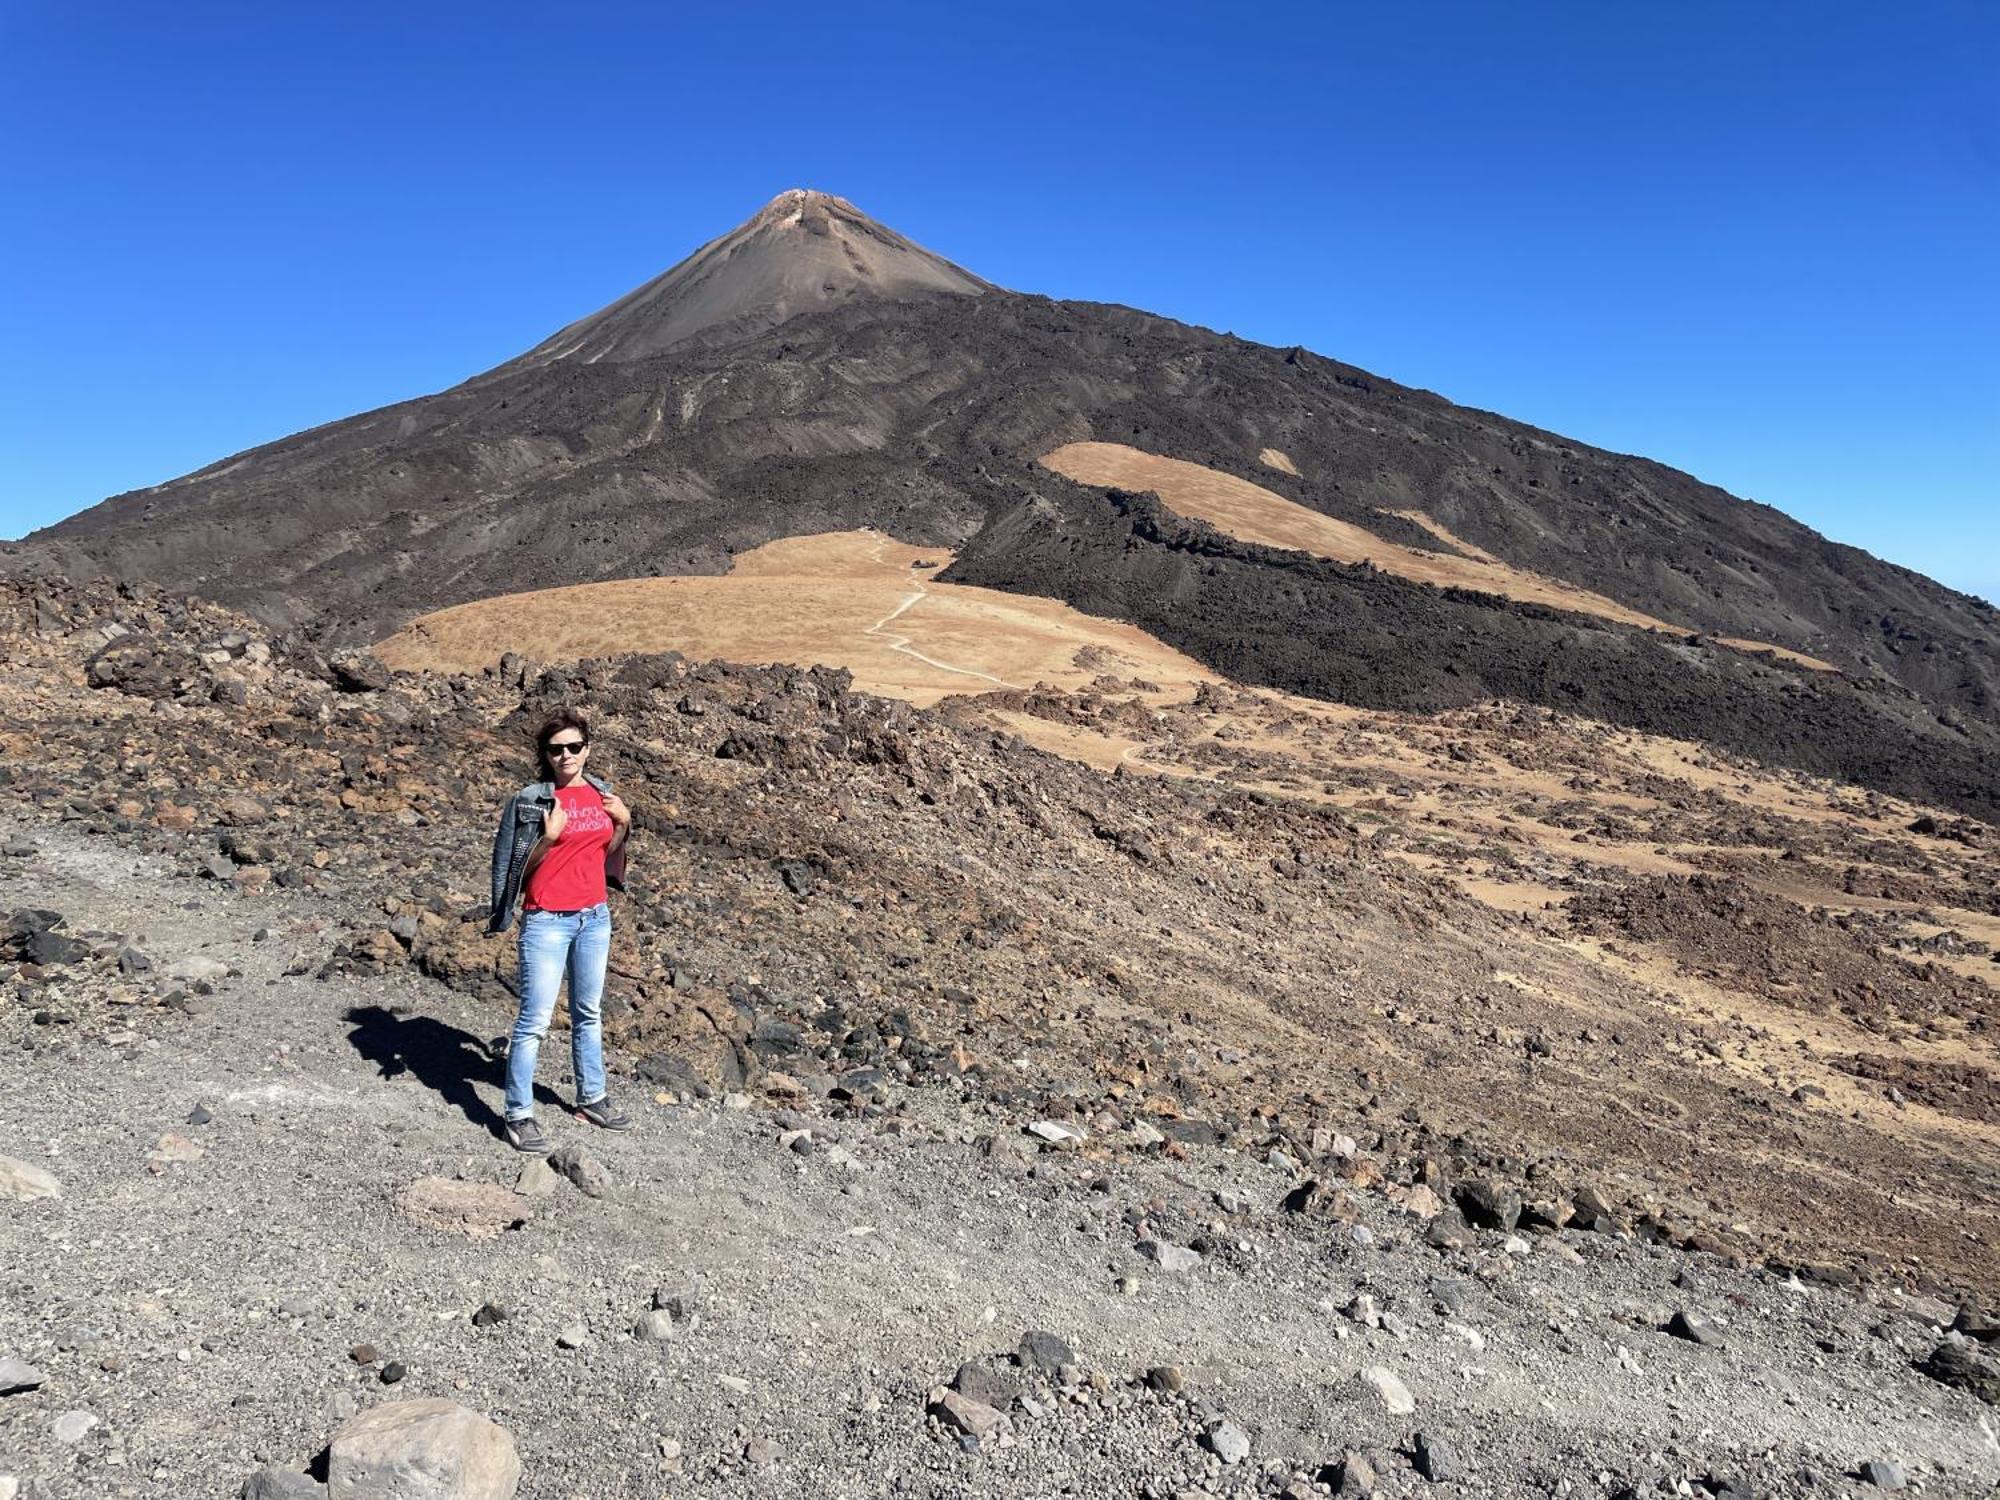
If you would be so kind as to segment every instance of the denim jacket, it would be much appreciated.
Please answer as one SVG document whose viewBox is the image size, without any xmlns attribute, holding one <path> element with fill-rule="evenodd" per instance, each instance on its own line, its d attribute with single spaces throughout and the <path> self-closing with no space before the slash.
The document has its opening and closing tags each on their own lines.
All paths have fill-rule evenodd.
<svg viewBox="0 0 2000 1500">
<path fill-rule="evenodd" d="M 491 912 L 486 930 L 491 935 L 505 931 L 512 922 L 515 908 L 523 892 L 527 859 L 541 836 L 545 819 L 555 802 L 554 783 L 545 780 L 526 785 L 510 797 L 501 812 L 493 848 Z M 625 888 L 625 851 L 622 847 L 606 852 L 607 886 L 622 892 Z M 603 796 L 612 795 L 610 782 L 587 772 L 583 779 Z"/>
</svg>

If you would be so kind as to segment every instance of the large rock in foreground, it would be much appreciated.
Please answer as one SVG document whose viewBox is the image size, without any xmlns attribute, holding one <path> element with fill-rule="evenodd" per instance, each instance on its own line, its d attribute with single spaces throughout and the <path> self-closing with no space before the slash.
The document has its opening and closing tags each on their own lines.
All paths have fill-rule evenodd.
<svg viewBox="0 0 2000 1500">
<path fill-rule="evenodd" d="M 523 1471 L 513 1439 L 507 1431 L 478 1413 L 444 1399 L 429 1398 L 381 1405 L 352 1418 L 335 1433 L 329 1452 L 329 1500 L 513 1500 Z"/>
</svg>

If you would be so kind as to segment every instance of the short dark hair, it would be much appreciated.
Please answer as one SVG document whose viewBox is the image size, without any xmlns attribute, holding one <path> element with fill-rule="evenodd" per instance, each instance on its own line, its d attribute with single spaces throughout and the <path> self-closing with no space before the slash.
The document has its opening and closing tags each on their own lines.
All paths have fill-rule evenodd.
<svg viewBox="0 0 2000 1500">
<path fill-rule="evenodd" d="M 589 743 L 591 736 L 588 720 L 577 710 L 564 708 L 551 715 L 536 731 L 534 738 L 539 773 L 543 780 L 553 779 L 553 769 L 547 750 L 548 743 L 557 733 L 567 729 L 581 731 L 585 744 Z"/>
</svg>

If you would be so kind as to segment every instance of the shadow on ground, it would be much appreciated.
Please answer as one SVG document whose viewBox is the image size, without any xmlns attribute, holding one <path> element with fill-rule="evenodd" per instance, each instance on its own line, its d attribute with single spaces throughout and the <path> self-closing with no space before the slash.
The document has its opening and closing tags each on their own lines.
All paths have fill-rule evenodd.
<svg viewBox="0 0 2000 1500">
<path fill-rule="evenodd" d="M 501 1087 L 504 1083 L 504 1038 L 497 1048 L 464 1030 L 429 1016 L 404 1014 L 378 1004 L 349 1008 L 344 1018 L 352 1026 L 347 1037 L 358 1053 L 378 1067 L 385 1081 L 407 1073 L 461 1111 L 470 1122 L 498 1138 L 503 1128 L 503 1117 L 481 1097 L 475 1085 L 481 1078 Z M 537 1102 L 562 1107 L 556 1095 L 538 1083 L 536 1092 Z"/>
</svg>

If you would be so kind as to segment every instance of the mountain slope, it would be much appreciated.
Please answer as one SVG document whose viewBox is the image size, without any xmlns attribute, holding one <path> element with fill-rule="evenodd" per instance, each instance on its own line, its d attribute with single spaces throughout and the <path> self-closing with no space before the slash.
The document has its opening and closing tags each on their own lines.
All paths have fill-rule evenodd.
<svg viewBox="0 0 2000 1500">
<path fill-rule="evenodd" d="M 1281 351 L 1115 306 L 1054 302 L 992 288 L 833 200 L 785 196 L 654 283 L 515 360 L 450 391 L 315 429 L 78 515 L 16 547 L 5 566 L 144 578 L 211 594 L 276 622 L 314 622 L 341 639 L 374 639 L 422 610 L 525 589 L 635 576 L 723 572 L 733 554 L 776 538 L 872 526 L 912 544 L 957 546 L 965 579 L 1126 614 L 1185 651 L 1283 685 L 1417 710 L 1505 694 L 1692 735 L 1993 815 L 2000 634 L 1993 609 L 1663 466 L 1595 449 L 1297 350 Z M 1192 551 L 1167 539 L 1177 526 L 1049 471 L 1040 459 L 1084 439 L 1111 442 L 1235 475 L 1402 548 L 1475 551 L 1695 633 L 1773 643 L 1840 668 L 1831 682 L 1585 615 L 1434 588 L 1211 536 Z M 849 272 L 831 303 L 798 313 L 792 298 L 836 251 Z M 1295 475 L 1259 458 L 1278 451 Z"/>
</svg>

